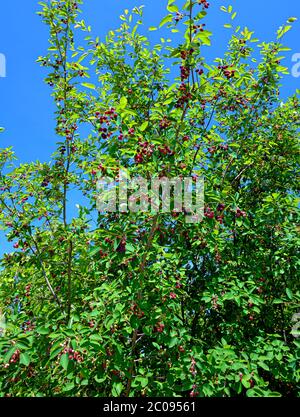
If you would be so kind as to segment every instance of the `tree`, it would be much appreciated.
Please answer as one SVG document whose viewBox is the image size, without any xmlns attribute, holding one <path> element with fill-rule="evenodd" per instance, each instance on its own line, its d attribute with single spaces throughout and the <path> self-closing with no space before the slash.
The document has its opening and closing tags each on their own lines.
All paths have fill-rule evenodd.
<svg viewBox="0 0 300 417">
<path fill-rule="evenodd" d="M 89 36 L 90 29 L 80 17 L 80 0 L 53 0 L 42 4 L 41 15 L 50 32 L 49 54 L 37 60 L 50 72 L 46 78 L 57 106 L 56 114 L 58 142 L 51 163 L 13 164 L 14 156 L 12 149 L 1 149 L 0 220 L 9 240 L 14 242 L 14 251 L 3 256 L 1 263 L 1 309 L 6 319 L 6 332 L 0 340 L 0 391 L 2 396 L 268 396 L 295 396 L 299 387 L 299 341 L 291 332 L 293 315 L 298 312 L 300 297 L 298 267 L 298 183 L 299 93 L 282 102 L 280 95 L 280 74 L 287 71 L 280 63 L 282 52 L 288 50 L 280 42 L 293 19 L 279 29 L 276 41 L 258 45 L 261 57 L 257 65 L 252 59 L 256 42 L 251 31 L 226 25 L 233 31 L 227 54 L 210 65 L 205 60 L 205 47 L 209 47 L 211 34 L 204 24 L 210 5 L 204 0 L 187 0 L 180 9 L 172 0 L 167 1 L 168 14 L 161 22 L 177 40 L 176 30 L 185 30 L 176 46 L 163 39 L 154 47 L 140 31 L 143 9 L 137 7 L 121 16 L 121 28 L 109 32 L 104 40 Z M 104 213 L 96 211 L 97 179 L 106 176 L 116 179 L 121 171 L 146 178 L 205 177 L 205 197 L 204 220 L 198 223 L 186 223 L 185 213 L 118 212 Z M 78 215 L 70 214 L 70 205 L 79 194 Z M 233 21 L 236 14 L 230 6 L 221 8 Z M 82 31 L 85 37 L 85 47 L 78 46 Z"/>
</svg>

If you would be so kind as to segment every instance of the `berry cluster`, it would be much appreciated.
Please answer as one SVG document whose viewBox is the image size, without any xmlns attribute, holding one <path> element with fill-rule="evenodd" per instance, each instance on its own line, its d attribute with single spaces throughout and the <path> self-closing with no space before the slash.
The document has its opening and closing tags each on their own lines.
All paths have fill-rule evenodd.
<svg viewBox="0 0 300 417">
<path fill-rule="evenodd" d="M 140 164 L 143 163 L 144 159 L 142 155 L 139 153 L 135 155 L 134 159 L 136 164 Z"/>
<path fill-rule="evenodd" d="M 181 12 L 176 12 L 175 21 L 177 23 L 184 18 L 184 14 L 180 13 Z"/>
<path fill-rule="evenodd" d="M 47 187 L 49 185 L 50 179 L 51 178 L 48 177 L 44 178 L 41 184 L 41 187 Z"/>
<path fill-rule="evenodd" d="M 196 72 L 200 77 L 204 72 L 205 71 L 201 68 L 198 68 L 197 70 L 196 68 Z"/>
<path fill-rule="evenodd" d="M 29 284 L 25 286 L 25 297 L 29 297 L 30 295 L 31 284 Z"/>
<path fill-rule="evenodd" d="M 139 145 L 142 149 L 143 154 L 148 157 L 151 157 L 153 153 L 154 149 L 154 144 L 150 144 L 150 143 L 146 141 L 144 142 L 139 142 Z"/>
<path fill-rule="evenodd" d="M 189 78 L 190 72 L 190 68 L 188 66 L 182 65 L 180 67 L 180 71 L 181 81 L 183 82 Z"/>
<path fill-rule="evenodd" d="M 100 258 L 104 259 L 105 258 L 108 256 L 108 253 L 104 252 L 102 252 L 104 251 L 100 249 L 99 252 Z"/>
<path fill-rule="evenodd" d="M 200 394 L 199 393 L 197 390 L 197 385 L 195 384 L 193 384 L 192 391 L 190 392 L 190 396 L 191 398 L 196 397 Z"/>
<path fill-rule="evenodd" d="M 165 325 L 163 323 L 159 322 L 159 324 L 158 322 L 154 328 L 154 332 L 158 333 L 162 333 L 164 331 Z"/>
<path fill-rule="evenodd" d="M 34 330 L 35 326 L 34 323 L 33 323 L 29 320 L 25 322 L 23 327 L 24 333 L 29 332 L 33 330 Z"/>
<path fill-rule="evenodd" d="M 205 24 L 202 24 L 198 25 L 193 25 L 192 28 L 195 34 L 199 32 L 203 32 L 204 31 L 204 27 L 206 26 Z"/>
<path fill-rule="evenodd" d="M 243 107 L 243 108 L 247 108 L 248 107 L 249 99 L 246 98 L 242 96 L 238 96 L 235 98 L 236 104 L 237 104 Z"/>
<path fill-rule="evenodd" d="M 108 117 L 103 115 L 101 115 L 101 114 L 98 110 L 96 113 L 95 111 L 95 116 L 98 120 L 100 124 L 102 124 L 108 122 Z"/>
<path fill-rule="evenodd" d="M 108 132 L 108 128 L 107 127 L 111 125 L 111 121 L 116 120 L 118 116 L 116 112 L 115 108 L 111 108 L 104 112 L 104 115 L 99 112 L 100 111 L 95 112 L 95 116 L 99 122 L 101 126 L 100 128 L 99 129 L 100 134 L 101 132 L 101 136 L 104 140 L 111 136 L 112 132 Z M 104 124 L 107 126 L 102 126 Z"/>
<path fill-rule="evenodd" d="M 206 207 L 204 212 L 204 216 L 208 218 L 213 219 L 215 215 L 213 210 L 209 207 Z"/>
<path fill-rule="evenodd" d="M 111 371 L 113 375 L 119 378 L 120 378 L 124 375 L 123 374 L 121 371 L 117 370 L 113 370 Z"/>
<path fill-rule="evenodd" d="M 105 111 L 104 114 L 110 118 L 111 119 L 117 119 L 118 115 L 117 116 L 116 109 L 112 107 L 111 108 Z"/>
<path fill-rule="evenodd" d="M 197 373 L 196 368 L 196 362 L 193 356 L 191 359 L 191 365 L 189 370 L 191 374 L 195 377 Z"/>
<path fill-rule="evenodd" d="M 13 354 L 10 359 L 9 362 L 10 363 L 3 364 L 4 368 L 8 368 L 10 365 L 10 364 L 18 362 L 20 357 L 20 351 L 18 348 Z"/>
<path fill-rule="evenodd" d="M 60 148 L 59 146 L 59 152 L 62 154 L 60 155 L 64 155 L 66 151 L 66 147 L 65 146 L 61 146 Z"/>
<path fill-rule="evenodd" d="M 144 142 L 140 141 L 138 143 L 140 147 L 137 154 L 135 156 L 135 162 L 138 164 L 142 163 L 144 161 L 144 157 L 151 157 L 154 151 L 154 144 L 148 144 L 150 143 L 146 141 Z"/>
<path fill-rule="evenodd" d="M 74 145 L 73 144 L 70 148 L 71 153 L 74 154 L 77 150 L 78 148 Z"/>
<path fill-rule="evenodd" d="M 247 216 L 246 212 L 241 210 L 238 208 L 236 212 L 236 217 L 238 218 L 243 217 L 247 217 Z"/>
<path fill-rule="evenodd" d="M 190 53 L 186 50 L 182 50 L 180 53 L 181 58 L 182 60 L 186 60 L 189 54 Z"/>
<path fill-rule="evenodd" d="M 101 127 L 100 126 L 99 131 L 101 134 L 102 139 L 106 139 L 110 137 L 111 135 L 111 134 L 106 127 Z"/>
<path fill-rule="evenodd" d="M 217 211 L 222 212 L 225 210 L 225 204 L 221 203 L 219 205 L 218 203 L 217 210 Z"/>
<path fill-rule="evenodd" d="M 126 251 L 126 237 L 123 237 L 117 249 L 117 252 L 121 253 L 125 253 Z"/>
<path fill-rule="evenodd" d="M 164 130 L 168 128 L 171 124 L 171 122 L 165 117 L 159 122 L 159 126 L 161 130 Z"/>
<path fill-rule="evenodd" d="M 133 313 L 133 314 L 139 318 L 145 317 L 144 316 L 145 314 L 136 303 L 135 303 L 131 305 L 130 309 Z"/>
<path fill-rule="evenodd" d="M 63 134 L 66 138 L 66 140 L 71 141 L 73 138 L 75 132 L 78 128 L 77 124 L 75 123 L 69 126 L 67 123 L 68 122 L 64 119 L 62 119 L 60 125 L 56 128 L 56 132 L 59 134 Z"/>
<path fill-rule="evenodd" d="M 206 207 L 204 211 L 204 216 L 208 218 L 212 219 L 216 217 L 216 220 L 221 224 L 223 224 L 224 218 L 225 217 L 223 213 L 225 209 L 225 205 L 221 203 L 217 206 L 217 209 L 216 209 L 219 214 L 215 213 L 210 207 Z"/>
<path fill-rule="evenodd" d="M 83 358 L 81 354 L 73 349 L 69 347 L 64 347 L 64 348 L 60 354 L 59 356 L 61 356 L 63 354 L 68 354 L 69 360 L 73 360 L 79 363 L 83 362 Z M 63 343 L 62 346 L 64 346 Z"/>
<path fill-rule="evenodd" d="M 223 224 L 224 219 L 224 215 L 218 215 L 216 218 L 217 221 L 221 224 Z"/>
<path fill-rule="evenodd" d="M 225 66 L 218 66 L 219 71 L 220 70 L 222 70 L 223 73 L 226 78 L 229 79 L 233 78 L 235 75 L 236 70 L 232 69 L 230 70 L 228 65 L 223 65 Z"/>
<path fill-rule="evenodd" d="M 222 144 L 218 146 L 212 146 L 208 148 L 208 152 L 212 154 L 214 154 L 218 149 L 221 150 L 227 151 L 229 147 L 228 148 L 228 144 Z"/>
<path fill-rule="evenodd" d="M 194 48 L 190 48 L 189 50 L 182 50 L 180 53 L 181 59 L 184 60 L 188 59 L 188 57 L 192 55 L 195 51 Z"/>
<path fill-rule="evenodd" d="M 171 150 L 169 146 L 165 145 L 163 147 L 159 147 L 158 149 L 161 154 L 166 155 L 174 155 L 175 153 L 175 152 Z"/>
<path fill-rule="evenodd" d="M 198 4 L 203 6 L 203 8 L 208 9 L 210 5 L 207 1 L 208 0 L 198 0 Z"/>
<path fill-rule="evenodd" d="M 182 83 L 179 88 L 180 96 L 178 100 L 177 99 L 176 107 L 179 108 L 183 108 L 185 103 L 189 101 L 192 97 L 192 95 L 189 91 L 188 86 L 184 83 Z"/>
</svg>

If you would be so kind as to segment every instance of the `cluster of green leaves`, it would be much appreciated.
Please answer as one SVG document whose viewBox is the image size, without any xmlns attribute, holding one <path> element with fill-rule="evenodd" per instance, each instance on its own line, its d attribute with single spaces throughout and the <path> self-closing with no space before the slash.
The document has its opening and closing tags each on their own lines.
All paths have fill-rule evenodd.
<svg viewBox="0 0 300 417">
<path fill-rule="evenodd" d="M 170 37 L 153 46 L 141 31 L 143 8 L 123 12 L 120 28 L 109 32 L 104 40 L 90 37 L 91 28 L 79 17 L 81 0 L 52 0 L 42 4 L 41 14 L 50 31 L 49 54 L 38 61 L 50 71 L 46 80 L 53 91 L 59 140 L 51 162 L 13 165 L 14 155 L 10 148 L 0 151 L 0 221 L 9 241 L 14 242 L 14 252 L 4 255 L 1 261 L 0 308 L 6 319 L 5 333 L 0 339 L 0 394 L 6 396 L 295 396 L 299 387 L 299 341 L 292 332 L 292 318 L 299 310 L 299 217 L 298 194 L 299 98 L 296 94 L 283 102 L 280 97 L 280 77 L 287 69 L 280 64 L 282 52 L 288 50 L 278 41 L 288 29 L 283 25 L 275 42 L 258 44 L 261 56 L 259 63 L 253 57 L 257 41 L 250 30 L 225 24 L 233 32 L 227 53 L 212 64 L 206 62 L 203 48 L 210 45 L 212 33 L 202 26 L 209 9 L 205 1 L 188 0 L 180 7 L 172 0 L 167 3 L 168 15 L 159 23 L 170 31 Z M 117 177 L 120 170 L 145 177 L 205 176 L 205 218 L 198 224 L 186 223 L 184 213 L 100 213 L 96 211 L 97 176 Z M 70 206 L 80 194 L 77 216 L 70 216 Z M 223 8 L 233 22 L 236 15 L 232 8 Z M 182 32 L 181 44 L 170 41 Z M 77 46 L 84 33 L 85 47 Z"/>
</svg>

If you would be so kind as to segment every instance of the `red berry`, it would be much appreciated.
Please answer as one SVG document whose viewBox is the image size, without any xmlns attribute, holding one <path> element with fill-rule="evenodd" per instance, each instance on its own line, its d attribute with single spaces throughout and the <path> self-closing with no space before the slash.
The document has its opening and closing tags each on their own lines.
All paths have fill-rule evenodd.
<svg viewBox="0 0 300 417">
<path fill-rule="evenodd" d="M 140 154 L 136 154 L 135 157 L 135 161 L 138 165 L 139 164 L 143 162 L 143 156 Z"/>
</svg>

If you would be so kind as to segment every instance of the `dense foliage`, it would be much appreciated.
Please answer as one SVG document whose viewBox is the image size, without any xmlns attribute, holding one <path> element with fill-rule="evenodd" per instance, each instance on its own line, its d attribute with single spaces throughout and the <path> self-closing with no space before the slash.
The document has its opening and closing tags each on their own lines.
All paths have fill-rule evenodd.
<svg viewBox="0 0 300 417">
<path fill-rule="evenodd" d="M 0 222 L 15 250 L 3 256 L 1 262 L 0 308 L 5 318 L 6 328 L 0 339 L 0 394 L 5 396 L 297 396 L 299 385 L 299 340 L 291 332 L 300 301 L 297 223 L 299 219 L 298 194 L 300 105 L 297 93 L 283 102 L 279 92 L 281 75 L 288 71 L 280 64 L 282 52 L 288 49 L 280 43 L 293 18 L 279 30 L 273 43 L 258 43 L 249 29 L 234 26 L 235 13 L 231 6 L 222 8 L 232 34 L 227 53 L 212 64 L 205 61 L 205 48 L 210 46 L 212 34 L 204 24 L 210 6 L 206 0 L 187 0 L 180 8 L 168 0 L 168 14 L 160 24 L 170 33 L 155 46 L 141 33 L 142 7 L 124 11 L 119 29 L 109 32 L 105 39 L 92 39 L 91 30 L 80 17 L 80 0 L 52 0 L 42 4 L 41 15 L 50 32 L 50 47 L 47 55 L 38 60 L 49 71 L 46 81 L 52 89 L 57 108 L 56 114 L 58 142 L 51 163 L 35 162 L 16 166 L 12 149 L 0 149 Z M 205 176 L 205 214 L 202 222 L 188 224 L 183 213 L 99 213 L 96 208 L 96 177 L 105 175 L 116 178 L 121 168 L 132 176 L 154 177 Z M 72 208 L 78 202 L 76 213 Z"/>
</svg>

